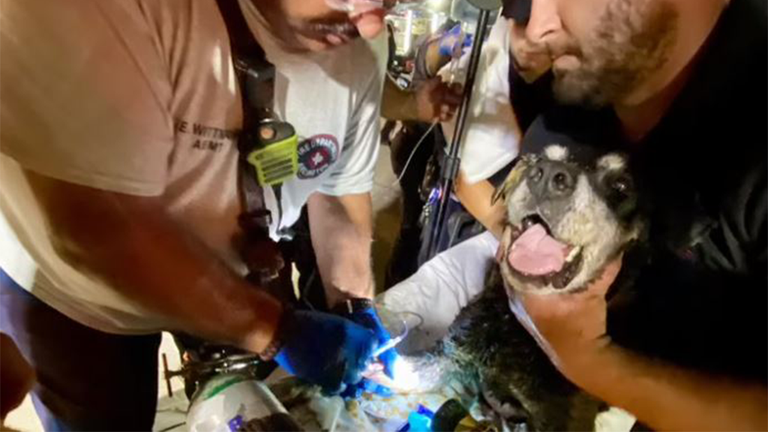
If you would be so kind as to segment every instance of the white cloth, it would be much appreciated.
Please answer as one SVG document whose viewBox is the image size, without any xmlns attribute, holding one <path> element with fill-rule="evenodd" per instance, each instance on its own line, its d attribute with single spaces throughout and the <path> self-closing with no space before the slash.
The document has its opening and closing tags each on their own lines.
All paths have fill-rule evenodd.
<svg viewBox="0 0 768 432">
<path fill-rule="evenodd" d="M 227 31 L 215 0 L 66 0 L 62 1 L 28 0 L 4 3 L 0 15 L 0 40 L 3 49 L 0 112 L 0 211 L 0 267 L 33 294 L 76 321 L 107 332 L 138 333 L 157 331 L 162 324 L 146 317 L 145 311 L 100 281 L 86 275 L 62 260 L 53 249 L 43 214 L 31 192 L 21 168 L 60 180 L 119 193 L 162 198 L 169 215 L 238 272 L 246 271 L 231 243 L 240 209 L 236 186 L 237 152 L 235 140 L 242 121 L 240 96 L 232 64 Z M 300 174 L 283 185 L 281 206 L 270 190 L 266 200 L 275 220 L 270 232 L 294 224 L 309 195 L 316 191 L 331 195 L 364 193 L 371 190 L 379 139 L 379 103 L 384 77 L 387 47 L 383 37 L 371 42 L 360 40 L 327 52 L 303 55 L 284 52 L 268 34 L 266 24 L 250 0 L 239 0 L 247 20 L 277 70 L 275 110 L 294 125 L 300 137 Z"/>
<path fill-rule="evenodd" d="M 499 18 L 494 25 L 483 47 L 478 68 L 467 120 L 461 152 L 461 170 L 468 183 L 472 184 L 489 178 L 508 164 L 517 156 L 522 135 L 511 105 L 508 73 L 510 65 L 509 30 L 507 20 Z M 450 144 L 455 130 L 455 118 L 442 124 L 446 139 Z M 450 80 L 451 65 L 450 63 L 438 73 L 446 80 Z M 469 51 L 460 60 L 460 69 L 467 70 Z"/>
<path fill-rule="evenodd" d="M 465 241 L 441 253 L 423 265 L 413 276 L 389 289 L 380 296 L 381 303 L 387 310 L 411 312 L 419 316 L 424 322 L 407 337 L 408 346 L 402 347 L 409 352 L 413 350 L 418 351 L 430 346 L 445 335 L 448 328 L 460 311 L 473 298 L 482 291 L 486 274 L 494 262 L 495 253 L 498 247 L 498 241 L 489 231 Z"/>
</svg>

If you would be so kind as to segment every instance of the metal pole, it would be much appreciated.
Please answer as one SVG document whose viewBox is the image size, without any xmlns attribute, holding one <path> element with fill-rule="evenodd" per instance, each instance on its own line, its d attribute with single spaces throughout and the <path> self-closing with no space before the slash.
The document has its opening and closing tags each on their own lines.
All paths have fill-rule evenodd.
<svg viewBox="0 0 768 432">
<path fill-rule="evenodd" d="M 440 189 L 441 193 L 437 214 L 431 231 L 429 249 L 429 259 L 436 254 L 445 220 L 447 208 L 455 179 L 459 169 L 460 163 L 459 151 L 461 147 L 475 80 L 487 26 L 492 10 L 483 8 L 480 12 L 469 60 L 466 82 L 463 89 L 462 100 L 458 113 L 453 138 L 447 151 L 442 165 Z"/>
</svg>

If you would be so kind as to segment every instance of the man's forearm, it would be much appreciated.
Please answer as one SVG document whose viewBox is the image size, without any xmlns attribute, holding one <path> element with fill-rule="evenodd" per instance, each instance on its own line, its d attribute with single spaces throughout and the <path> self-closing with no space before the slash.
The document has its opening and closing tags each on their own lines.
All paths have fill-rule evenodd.
<svg viewBox="0 0 768 432">
<path fill-rule="evenodd" d="M 588 392 L 612 405 L 622 407 L 655 430 L 768 430 L 768 389 L 760 384 L 740 382 L 725 378 L 709 376 L 643 357 L 616 346 L 610 346 L 589 369 L 591 373 L 581 373 L 576 383 Z"/>
<path fill-rule="evenodd" d="M 425 56 L 426 67 L 428 76 L 432 77 L 436 76 L 440 69 L 446 65 L 451 60 L 451 56 L 440 55 L 440 47 L 439 39 L 434 39 L 429 42 L 426 45 L 423 49 L 426 49 Z"/>
<path fill-rule="evenodd" d="M 372 218 L 371 197 L 369 193 L 336 197 L 315 193 L 308 200 L 308 209 L 312 242 L 329 305 L 333 306 L 347 298 L 359 297 L 372 298 L 374 290 L 370 259 L 372 235 Z"/>
<path fill-rule="evenodd" d="M 159 199 L 128 196 L 64 183 L 29 174 L 35 193 L 46 208 L 59 253 L 65 260 L 103 280 L 109 285 L 166 323 L 169 330 L 178 330 L 220 342 L 234 344 L 257 352 L 263 350 L 271 341 L 282 311 L 278 301 L 250 285 L 228 268 L 204 246 L 190 236 L 167 216 Z"/>
<path fill-rule="evenodd" d="M 481 181 L 474 184 L 469 184 L 461 171 L 457 179 L 455 190 L 457 196 L 462 204 L 472 216 L 476 219 L 487 229 L 492 232 L 497 239 L 501 238 L 502 232 L 504 228 L 504 223 L 506 211 L 502 201 L 492 204 L 492 197 L 494 193 L 494 187 L 487 181 Z"/>
</svg>

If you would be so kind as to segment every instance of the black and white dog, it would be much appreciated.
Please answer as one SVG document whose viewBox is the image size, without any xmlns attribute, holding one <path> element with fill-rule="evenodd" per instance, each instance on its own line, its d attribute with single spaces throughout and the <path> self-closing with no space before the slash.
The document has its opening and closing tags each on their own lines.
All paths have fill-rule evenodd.
<svg viewBox="0 0 768 432">
<path fill-rule="evenodd" d="M 579 292 L 600 276 L 607 264 L 622 254 L 622 268 L 608 293 L 607 334 L 620 346 L 685 367 L 732 375 L 743 360 L 731 358 L 743 344 L 735 342 L 731 334 L 712 332 L 722 320 L 731 320 L 740 313 L 740 308 L 723 308 L 720 293 L 710 294 L 694 289 L 670 291 L 668 283 L 648 284 L 644 278 L 655 274 L 670 275 L 665 265 L 647 272 L 650 263 L 660 256 L 649 238 L 651 207 L 631 159 L 615 147 L 616 140 L 593 123 L 581 123 L 581 118 L 572 118 L 580 127 L 551 128 L 543 116 L 530 127 L 522 144 L 522 154 L 496 195 L 506 203 L 506 225 L 500 244 L 497 262 L 486 277 L 484 289 L 462 310 L 434 349 L 401 358 L 418 377 L 404 392 L 434 392 L 457 383 L 470 402 L 486 408 L 485 413 L 509 430 L 594 430 L 597 414 L 608 406 L 571 384 L 556 368 L 512 312 L 508 294 L 523 290 L 542 295 Z M 699 329 L 703 315 L 713 317 L 708 328 Z"/>
<path fill-rule="evenodd" d="M 642 243 L 648 224 L 637 193 L 626 156 L 601 146 L 579 147 L 572 141 L 567 145 L 560 144 L 560 137 L 538 133 L 539 143 L 524 142 L 525 154 L 520 157 L 504 183 L 497 191 L 497 199 L 505 199 L 507 211 L 506 227 L 500 246 L 500 264 L 492 268 L 482 293 L 463 309 L 437 347 L 425 354 L 407 358 L 420 378 L 417 391 L 431 391 L 455 379 L 474 392 L 477 397 L 493 409 L 499 421 L 532 430 L 592 430 L 595 426 L 595 417 L 606 406 L 577 388 L 562 376 L 511 312 L 506 290 L 532 290 L 541 294 L 574 292 L 582 289 L 602 274 L 603 268 L 616 257 Z M 533 127 L 543 127 L 538 121 Z"/>
</svg>

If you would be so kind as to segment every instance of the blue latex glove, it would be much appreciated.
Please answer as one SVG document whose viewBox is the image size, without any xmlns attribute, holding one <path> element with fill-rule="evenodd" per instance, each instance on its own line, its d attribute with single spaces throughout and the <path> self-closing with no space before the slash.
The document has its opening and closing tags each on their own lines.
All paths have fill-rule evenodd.
<svg viewBox="0 0 768 432">
<path fill-rule="evenodd" d="M 374 332 L 349 320 L 335 315 L 312 311 L 294 311 L 281 325 L 279 337 L 282 342 L 282 347 L 274 359 L 280 366 L 293 375 L 320 386 L 325 394 L 336 394 L 360 382 L 362 373 L 371 359 L 371 355 L 377 346 L 377 337 Z"/>
<path fill-rule="evenodd" d="M 439 37 L 438 51 L 441 56 L 448 57 L 453 57 L 454 53 L 457 49 L 461 49 L 461 53 L 463 54 L 467 48 L 471 47 L 473 39 L 472 35 L 466 33 L 462 33 L 461 24 L 458 24 Z"/>
<path fill-rule="evenodd" d="M 373 331 L 377 337 L 378 346 L 381 346 L 391 340 L 390 335 L 383 325 L 381 320 L 373 307 L 368 307 L 355 311 L 348 315 L 349 319 Z M 349 389 L 343 396 L 355 397 L 359 397 L 361 392 L 365 392 L 376 393 L 386 397 L 392 394 L 389 388 L 379 385 L 367 379 L 363 379 L 354 389 Z M 383 364 L 385 374 L 391 378 L 393 378 L 394 363 L 398 355 L 393 347 L 378 356 L 378 360 Z"/>
<path fill-rule="evenodd" d="M 365 393 L 372 393 L 384 397 L 390 397 L 394 394 L 391 389 L 364 378 L 358 384 L 347 386 L 340 396 L 345 399 L 359 399 Z"/>
</svg>

